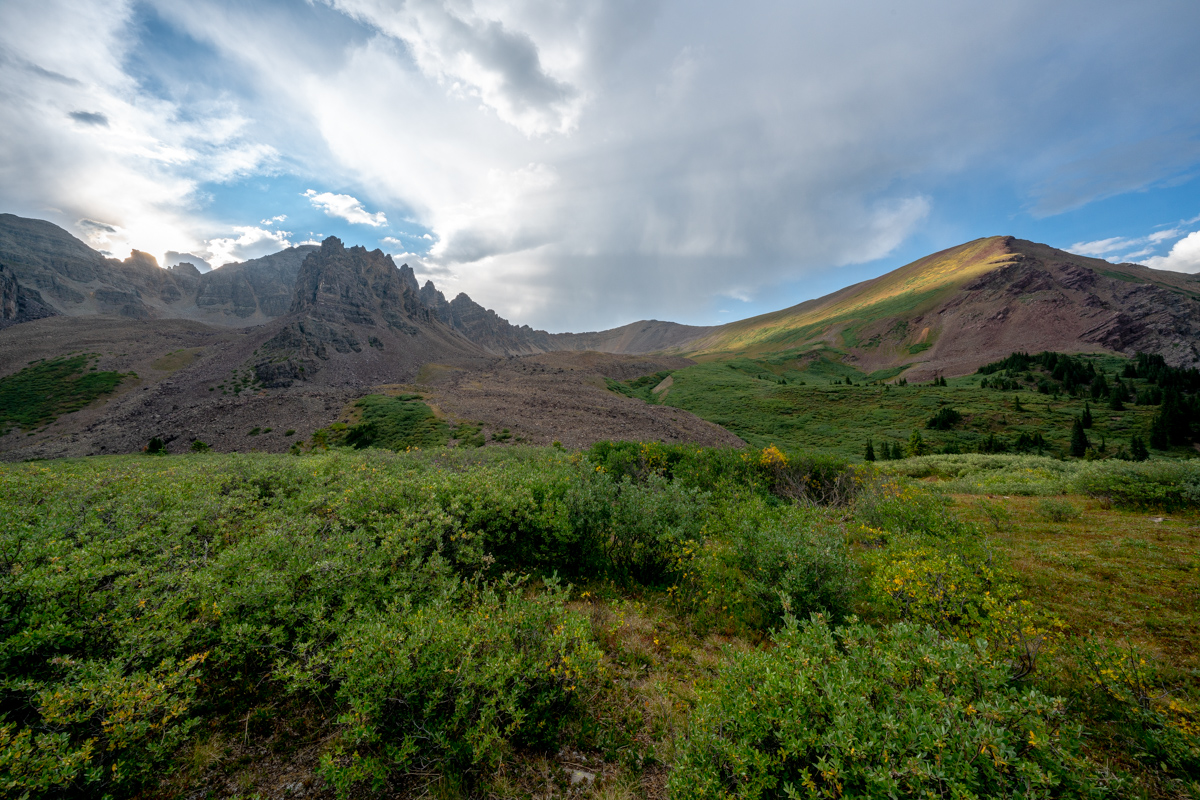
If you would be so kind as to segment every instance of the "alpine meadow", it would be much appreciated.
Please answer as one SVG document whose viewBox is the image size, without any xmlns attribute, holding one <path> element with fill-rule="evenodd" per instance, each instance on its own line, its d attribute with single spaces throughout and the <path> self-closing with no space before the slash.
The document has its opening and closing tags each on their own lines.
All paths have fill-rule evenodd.
<svg viewBox="0 0 1200 800">
<path fill-rule="evenodd" d="M 0 799 L 53 800 L 1200 800 L 1200 51 L 1195 0 L 852 3 L 491 0 L 191 0 L 6 0 L 0 4 L 0 690 Z"/>
</svg>

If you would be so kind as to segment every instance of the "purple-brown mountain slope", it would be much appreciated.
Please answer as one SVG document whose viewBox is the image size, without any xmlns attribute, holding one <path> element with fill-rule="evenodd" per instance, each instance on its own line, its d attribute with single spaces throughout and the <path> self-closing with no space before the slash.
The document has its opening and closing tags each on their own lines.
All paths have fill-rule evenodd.
<svg viewBox="0 0 1200 800">
<path fill-rule="evenodd" d="M 882 276 L 784 310 L 725 325 L 672 349 L 702 359 L 823 349 L 837 353 L 867 372 L 910 365 L 915 378 L 937 373 L 962 374 L 1017 350 L 1077 352 L 1106 350 L 1128 354 L 1142 351 L 1161 354 L 1173 365 L 1196 366 L 1200 361 L 1200 277 L 1089 258 L 1011 237 L 990 237 L 941 251 Z"/>
</svg>

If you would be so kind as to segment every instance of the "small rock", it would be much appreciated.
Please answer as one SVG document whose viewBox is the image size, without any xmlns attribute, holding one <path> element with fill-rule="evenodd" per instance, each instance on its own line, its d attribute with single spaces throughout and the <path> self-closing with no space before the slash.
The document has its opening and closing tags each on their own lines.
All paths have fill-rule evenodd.
<svg viewBox="0 0 1200 800">
<path fill-rule="evenodd" d="M 1153 517 L 1149 520 L 1154 523 L 1161 523 L 1165 521 L 1165 517 Z"/>
<path fill-rule="evenodd" d="M 570 772 L 570 781 L 571 785 L 585 784 L 590 784 L 594 782 L 596 775 L 592 773 L 576 769 L 572 769 Z"/>
</svg>

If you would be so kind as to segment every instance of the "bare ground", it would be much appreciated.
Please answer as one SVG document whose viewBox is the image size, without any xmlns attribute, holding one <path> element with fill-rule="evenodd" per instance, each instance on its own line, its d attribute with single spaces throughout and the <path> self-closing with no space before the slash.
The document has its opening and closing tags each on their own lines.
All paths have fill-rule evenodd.
<svg viewBox="0 0 1200 800">
<path fill-rule="evenodd" d="M 77 352 L 99 353 L 99 369 L 138 373 L 115 392 L 36 431 L 13 430 L 0 439 L 0 461 L 138 452 L 155 436 L 165 441 L 168 452 L 183 453 L 198 439 L 217 452 L 286 452 L 294 442 L 308 439 L 315 430 L 352 417 L 352 402 L 363 395 L 392 388 L 419 392 L 447 421 L 481 423 L 489 446 L 501 445 L 490 436 L 507 428 L 515 442 L 583 447 L 604 439 L 698 443 L 704 445 L 742 446 L 740 438 L 677 408 L 651 405 L 607 391 L 605 377 L 622 380 L 692 363 L 683 358 L 610 355 L 592 352 L 561 352 L 514 358 L 461 358 L 420 364 L 418 352 L 385 352 L 386 362 L 372 349 L 330 363 L 315 379 L 284 388 L 223 394 L 220 385 L 245 372 L 255 351 L 272 332 L 271 325 L 231 330 L 183 320 L 136 321 L 94 317 L 68 318 L 58 317 L 17 325 L 0 332 L 0 376 L 14 373 L 32 361 Z"/>
</svg>

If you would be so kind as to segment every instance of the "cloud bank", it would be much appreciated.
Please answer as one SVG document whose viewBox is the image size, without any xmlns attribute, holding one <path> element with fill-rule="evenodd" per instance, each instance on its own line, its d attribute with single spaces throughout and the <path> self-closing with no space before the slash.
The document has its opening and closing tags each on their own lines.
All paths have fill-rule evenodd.
<svg viewBox="0 0 1200 800">
<path fill-rule="evenodd" d="M 606 327 L 646 316 L 708 324 L 720 313 L 795 302 L 841 270 L 893 257 L 915 241 L 943 246 L 1005 229 L 1014 220 L 1050 220 L 1110 197 L 1186 183 L 1200 168 L 1200 53 L 1190 32 L 1200 28 L 1200 5 L 1172 0 L 1147 6 L 1023 0 L 986 5 L 920 0 L 900 6 L 865 2 L 804 6 L 779 0 L 578 0 L 569 4 L 524 0 L 328 0 L 305 4 L 224 0 L 117 2 L 13 0 L 0 6 L 0 100 L 9 118 L 0 130 L 0 201 L 7 210 L 50 218 L 107 250 L 190 251 L 218 265 L 285 245 L 319 229 L 400 253 L 450 294 L 462 290 L 513 319 L 557 330 Z M 1171 234 L 1119 235 L 1108 229 L 1077 232 L 1077 252 L 1187 264 L 1186 227 Z"/>
</svg>

